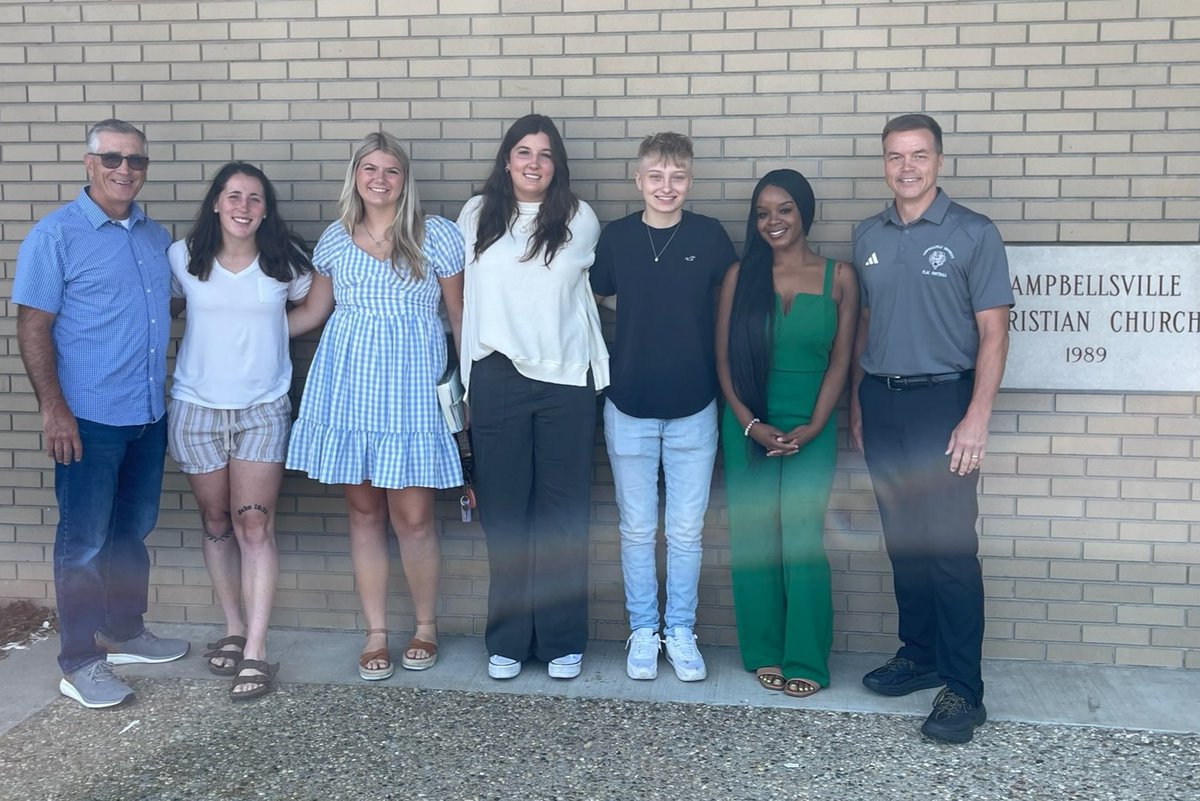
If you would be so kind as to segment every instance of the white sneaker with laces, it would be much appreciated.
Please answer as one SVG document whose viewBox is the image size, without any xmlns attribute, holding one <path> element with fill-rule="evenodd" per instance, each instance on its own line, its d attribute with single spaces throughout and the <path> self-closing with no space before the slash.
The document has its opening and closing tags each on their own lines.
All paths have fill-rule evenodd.
<svg viewBox="0 0 1200 801">
<path fill-rule="evenodd" d="M 488 674 L 490 678 L 499 680 L 515 678 L 521 672 L 522 664 L 521 662 L 499 655 L 490 655 L 488 665 Z"/>
<path fill-rule="evenodd" d="M 581 671 L 582 654 L 568 654 L 551 660 L 548 664 L 548 674 L 550 678 L 569 679 L 573 679 L 580 675 Z"/>
<path fill-rule="evenodd" d="M 633 631 L 627 641 L 626 646 L 628 651 L 627 662 L 627 674 L 629 678 L 636 680 L 652 680 L 656 678 L 657 674 L 658 661 L 662 643 L 655 630 L 650 628 L 641 628 Z"/>
<path fill-rule="evenodd" d="M 686 682 L 705 680 L 707 674 L 704 661 L 696 645 L 696 637 L 691 628 L 677 627 L 666 631 L 665 642 L 667 659 L 674 669 L 678 680 Z"/>
</svg>

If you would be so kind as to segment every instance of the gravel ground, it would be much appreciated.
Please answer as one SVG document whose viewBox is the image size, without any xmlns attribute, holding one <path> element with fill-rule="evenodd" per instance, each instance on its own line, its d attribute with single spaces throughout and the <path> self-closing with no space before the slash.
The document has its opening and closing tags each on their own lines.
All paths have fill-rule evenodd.
<svg viewBox="0 0 1200 801">
<path fill-rule="evenodd" d="M 139 695 L 135 704 L 93 712 L 63 698 L 0 738 L 0 798 L 23 801 L 172 801 L 176 799 L 366 799 L 559 800 L 826 799 L 840 801 L 908 799 L 1190 801 L 1200 797 L 1200 737 L 1003 722 L 988 723 L 967 746 L 948 746 L 921 739 L 918 718 L 781 709 L 576 699 L 395 688 L 285 684 L 265 698 L 236 706 L 227 700 L 224 682 L 140 678 L 131 680 Z"/>
</svg>

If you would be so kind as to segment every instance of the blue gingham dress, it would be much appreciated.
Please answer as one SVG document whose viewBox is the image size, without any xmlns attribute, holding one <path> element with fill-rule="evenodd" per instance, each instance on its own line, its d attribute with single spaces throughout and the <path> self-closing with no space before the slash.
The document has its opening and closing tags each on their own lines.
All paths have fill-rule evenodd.
<svg viewBox="0 0 1200 801">
<path fill-rule="evenodd" d="M 358 484 L 367 481 L 380 488 L 428 487 L 445 489 L 463 484 L 459 454 L 441 413 L 434 389 L 447 361 L 445 333 L 438 313 L 440 290 L 438 280 L 463 271 L 465 246 L 456 225 L 441 217 L 426 217 L 425 241 L 426 275 L 420 282 L 398 276 L 389 263 L 378 261 L 357 247 L 340 223 L 330 225 L 319 240 L 312 258 L 317 271 L 332 278 L 335 308 L 323 332 L 307 378 L 298 417 L 292 429 L 286 464 L 325 484 Z"/>
</svg>

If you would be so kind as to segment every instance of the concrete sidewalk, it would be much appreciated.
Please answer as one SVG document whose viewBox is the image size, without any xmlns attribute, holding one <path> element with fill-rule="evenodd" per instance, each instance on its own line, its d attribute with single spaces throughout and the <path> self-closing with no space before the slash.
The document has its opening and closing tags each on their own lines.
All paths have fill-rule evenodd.
<svg viewBox="0 0 1200 801">
<path fill-rule="evenodd" d="M 270 660 L 281 664 L 279 679 L 284 684 L 346 685 L 370 691 L 370 687 L 398 687 L 478 693 L 769 708 L 784 708 L 920 716 L 927 716 L 935 690 L 920 692 L 904 698 L 885 698 L 868 692 L 860 683 L 861 675 L 884 661 L 881 655 L 835 653 L 831 659 L 832 686 L 807 699 L 793 699 L 761 689 L 742 665 L 734 648 L 703 647 L 709 674 L 705 682 L 679 683 L 664 658 L 656 681 L 630 681 L 625 675 L 622 643 L 590 642 L 581 676 L 573 682 L 549 679 L 541 663 L 527 663 L 520 677 L 507 681 L 493 681 L 486 676 L 486 653 L 481 637 L 443 637 L 437 667 L 420 673 L 397 669 L 392 679 L 367 684 L 357 677 L 356 665 L 363 638 L 357 633 L 292 630 L 275 630 L 269 635 Z M 1185 733 L 1200 733 L 1200 673 L 1152 668 L 1108 667 L 990 660 L 984 664 L 989 720 L 1058 724 Z M 0 662 L 0 735 L 62 697 L 58 694 L 57 639 L 52 639 L 12 652 Z M 164 665 L 118 667 L 119 676 L 207 680 L 228 684 L 229 679 L 210 674 L 199 654 L 222 633 L 214 626 L 157 623 L 152 628 L 159 636 L 184 637 L 193 643 L 192 652 L 182 660 Z M 395 660 L 407 640 L 403 633 L 393 633 L 390 645 Z"/>
</svg>

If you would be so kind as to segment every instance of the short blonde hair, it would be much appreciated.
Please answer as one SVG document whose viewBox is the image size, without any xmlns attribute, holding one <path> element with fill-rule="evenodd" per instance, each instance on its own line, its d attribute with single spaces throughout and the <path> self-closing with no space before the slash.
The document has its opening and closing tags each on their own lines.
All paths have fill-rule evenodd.
<svg viewBox="0 0 1200 801">
<path fill-rule="evenodd" d="M 686 135 L 674 132 L 660 132 L 645 137 L 640 144 L 638 150 L 638 161 L 643 162 L 650 158 L 655 162 L 663 162 L 680 168 L 690 168 L 694 157 L 693 143 Z"/>
</svg>

